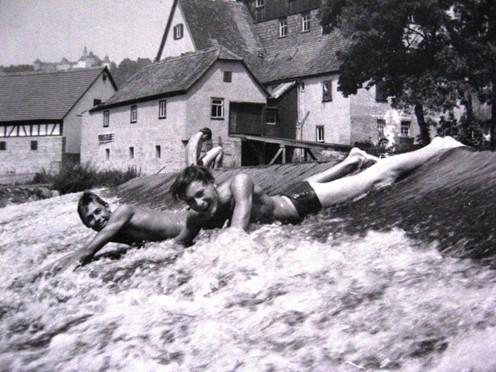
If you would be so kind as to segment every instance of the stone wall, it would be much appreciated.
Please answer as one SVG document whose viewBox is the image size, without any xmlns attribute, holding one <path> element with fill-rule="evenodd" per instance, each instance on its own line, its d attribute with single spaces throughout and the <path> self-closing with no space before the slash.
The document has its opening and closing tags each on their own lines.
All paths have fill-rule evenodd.
<svg viewBox="0 0 496 372">
<path fill-rule="evenodd" d="M 18 137 L 0 138 L 0 141 L 6 143 L 6 150 L 0 150 L 0 174 L 31 173 L 41 172 L 43 168 L 46 172 L 53 173 L 58 173 L 60 169 L 62 158 L 62 136 L 47 136 L 45 137 Z M 31 150 L 31 141 L 37 141 L 37 150 Z"/>
</svg>

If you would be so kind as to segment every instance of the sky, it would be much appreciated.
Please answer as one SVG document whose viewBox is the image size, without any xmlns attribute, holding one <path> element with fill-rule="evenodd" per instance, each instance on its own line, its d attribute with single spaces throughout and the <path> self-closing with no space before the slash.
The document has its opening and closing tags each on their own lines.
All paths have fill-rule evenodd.
<svg viewBox="0 0 496 372">
<path fill-rule="evenodd" d="M 139 57 L 152 59 L 156 56 L 166 24 L 172 0 L 0 0 L 0 65 L 8 66 L 14 64 L 31 64 L 37 59 L 46 62 L 59 62 L 64 57 L 71 61 L 76 61 L 81 57 L 84 46 L 102 59 L 107 55 L 113 61 L 118 64 L 125 58 L 137 59 Z"/>
</svg>

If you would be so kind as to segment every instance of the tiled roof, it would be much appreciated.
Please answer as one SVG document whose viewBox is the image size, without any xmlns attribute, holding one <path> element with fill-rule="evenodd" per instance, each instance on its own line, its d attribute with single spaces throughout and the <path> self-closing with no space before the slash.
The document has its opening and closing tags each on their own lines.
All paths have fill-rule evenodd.
<svg viewBox="0 0 496 372">
<path fill-rule="evenodd" d="M 343 45 L 344 39 L 337 33 L 322 35 L 315 32 L 307 34 L 291 35 L 284 39 L 275 37 L 263 45 L 257 33 L 257 28 L 261 24 L 255 25 L 247 7 L 243 2 L 226 0 L 176 0 L 182 9 L 197 50 L 203 50 L 217 45 L 221 45 L 241 56 L 260 81 L 266 83 L 289 80 L 307 76 L 318 75 L 338 71 L 340 65 L 337 59 L 337 52 Z"/>
<path fill-rule="evenodd" d="M 284 45 L 278 48 L 277 45 L 271 45 L 264 61 L 262 69 L 259 69 L 259 79 L 265 83 L 292 79 L 300 77 L 310 76 L 324 74 L 338 71 L 340 66 L 337 56 L 338 52 L 345 44 L 344 38 L 337 32 L 314 37 L 295 46 L 288 47 Z"/>
<path fill-rule="evenodd" d="M 242 58 L 223 47 L 217 47 L 198 52 L 189 53 L 176 57 L 171 57 L 161 61 L 146 66 L 141 69 L 124 84 L 117 93 L 112 96 L 105 104 L 98 107 L 97 110 L 130 102 L 154 97 L 179 94 L 183 94 L 197 82 L 218 59 L 225 60 L 232 60 L 242 62 Z"/>
<path fill-rule="evenodd" d="M 13 121 L 44 120 L 62 120 L 80 98 L 90 87 L 105 69 L 86 69 L 58 72 L 38 73 L 9 74 L 0 76 L 0 122 Z"/>
<path fill-rule="evenodd" d="M 255 55 L 262 49 L 262 45 L 256 34 L 251 16 L 247 8 L 243 3 L 227 0 L 179 0 L 179 4 L 183 11 L 197 50 L 205 49 L 221 45 L 236 53 L 244 58 L 249 53 Z"/>
</svg>

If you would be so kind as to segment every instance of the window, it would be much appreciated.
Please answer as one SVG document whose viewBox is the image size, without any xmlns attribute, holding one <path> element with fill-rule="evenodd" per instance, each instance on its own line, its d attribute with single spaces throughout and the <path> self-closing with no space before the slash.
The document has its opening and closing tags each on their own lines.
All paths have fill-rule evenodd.
<svg viewBox="0 0 496 372">
<path fill-rule="evenodd" d="M 130 111 L 130 122 L 132 123 L 136 123 L 137 121 L 137 105 L 132 105 Z"/>
<path fill-rule="evenodd" d="M 317 126 L 316 129 L 316 141 L 319 142 L 324 142 L 325 137 L 324 136 L 324 126 Z"/>
<path fill-rule="evenodd" d="M 375 87 L 376 87 L 376 93 L 375 100 L 378 102 L 387 102 L 387 94 L 384 85 L 384 83 L 380 82 L 378 82 Z"/>
<path fill-rule="evenodd" d="M 173 34 L 174 40 L 182 39 L 184 31 L 184 26 L 183 24 L 179 24 L 175 26 L 174 25 Z"/>
<path fill-rule="evenodd" d="M 305 13 L 301 15 L 301 32 L 309 32 L 310 30 L 310 15 L 309 13 Z"/>
<path fill-rule="evenodd" d="M 305 91 L 305 82 L 302 81 L 300 84 L 300 91 L 303 92 Z"/>
<path fill-rule="evenodd" d="M 288 25 L 286 17 L 285 19 L 280 19 L 279 22 L 279 37 L 286 37 L 288 33 Z"/>
<path fill-rule="evenodd" d="M 401 121 L 401 135 L 404 136 L 409 136 L 410 132 L 410 126 L 411 122 L 409 121 Z"/>
<path fill-rule="evenodd" d="M 157 158 L 161 158 L 161 147 L 160 145 L 156 145 L 155 148 L 155 157 Z"/>
<path fill-rule="evenodd" d="M 386 122 L 384 119 L 377 119 L 377 129 L 379 136 L 383 136 L 384 135 L 384 131 Z"/>
<path fill-rule="evenodd" d="M 231 83 L 232 81 L 232 72 L 230 71 L 224 71 L 223 80 L 223 81 L 227 83 Z"/>
<path fill-rule="evenodd" d="M 38 150 L 38 141 L 34 140 L 30 142 L 30 149 L 34 151 Z"/>
<path fill-rule="evenodd" d="M 6 149 L 6 142 L 4 141 L 0 141 L 0 151 L 5 151 Z"/>
<path fill-rule="evenodd" d="M 266 124 L 271 125 L 276 125 L 277 123 L 277 111 L 274 109 L 267 109 L 266 112 Z"/>
<path fill-rule="evenodd" d="M 166 100 L 163 100 L 159 101 L 159 119 L 163 119 L 166 118 L 166 110 L 167 102 Z"/>
<path fill-rule="evenodd" d="M 103 127 L 108 127 L 109 125 L 109 110 L 105 110 L 103 113 Z"/>
<path fill-rule="evenodd" d="M 94 99 L 93 102 L 93 106 L 97 106 L 101 104 L 102 104 L 102 100 L 100 99 Z"/>
<path fill-rule="evenodd" d="M 109 160 L 110 158 L 110 149 L 106 148 L 108 149 L 105 149 L 106 160 Z"/>
<path fill-rule="evenodd" d="M 255 7 L 258 8 L 264 7 L 265 3 L 265 0 L 256 0 L 255 3 Z"/>
<path fill-rule="evenodd" d="M 129 159 L 134 159 L 134 147 L 129 147 Z"/>
<path fill-rule="evenodd" d="M 323 102 L 332 101 L 332 80 L 327 80 L 322 83 L 323 93 Z"/>
<path fill-rule="evenodd" d="M 222 98 L 212 98 L 211 103 L 211 118 L 214 119 L 223 119 L 224 115 L 224 99 Z"/>
</svg>

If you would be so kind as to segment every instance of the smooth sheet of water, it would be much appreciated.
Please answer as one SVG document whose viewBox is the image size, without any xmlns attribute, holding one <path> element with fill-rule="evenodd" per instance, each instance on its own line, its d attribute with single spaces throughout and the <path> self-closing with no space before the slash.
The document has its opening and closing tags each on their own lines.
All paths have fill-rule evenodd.
<svg viewBox="0 0 496 372">
<path fill-rule="evenodd" d="M 43 268 L 87 242 L 94 234 L 80 223 L 75 208 L 78 195 L 68 195 L 52 199 L 3 208 L 0 215 L 0 368 L 5 371 L 105 371 L 109 370 L 148 371 L 356 371 L 369 369 L 416 371 L 496 371 L 496 272 L 474 261 L 441 256 L 435 245 L 411 239 L 401 228 L 394 228 L 386 232 L 369 231 L 361 236 L 332 228 L 347 222 L 324 213 L 298 226 L 268 225 L 247 233 L 217 230 L 203 233 L 195 246 L 182 250 L 170 242 L 149 244 L 143 249 L 133 249 L 117 260 L 105 257 L 75 272 L 69 270 L 54 276 L 43 275 Z M 117 251 L 119 246 L 110 244 L 106 252 Z"/>
</svg>

